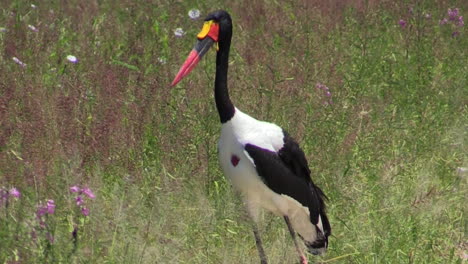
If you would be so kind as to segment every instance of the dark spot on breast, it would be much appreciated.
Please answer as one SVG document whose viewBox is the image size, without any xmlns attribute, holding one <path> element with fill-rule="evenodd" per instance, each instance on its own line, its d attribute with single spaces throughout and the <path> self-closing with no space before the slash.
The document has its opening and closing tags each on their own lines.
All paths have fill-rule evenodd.
<svg viewBox="0 0 468 264">
<path fill-rule="evenodd" d="M 238 164 L 240 160 L 241 159 L 237 156 L 233 154 L 231 157 L 231 162 L 234 167 L 236 167 Z"/>
</svg>

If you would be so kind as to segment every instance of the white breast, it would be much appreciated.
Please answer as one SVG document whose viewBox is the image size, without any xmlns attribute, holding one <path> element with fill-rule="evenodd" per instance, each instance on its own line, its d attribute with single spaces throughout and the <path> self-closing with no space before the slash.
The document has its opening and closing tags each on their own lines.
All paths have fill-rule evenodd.
<svg viewBox="0 0 468 264">
<path fill-rule="evenodd" d="M 218 147 L 219 151 L 219 158 L 222 170 L 233 185 L 243 196 L 248 206 L 250 212 L 255 220 L 257 213 L 257 208 L 261 207 L 279 215 L 283 214 L 279 209 L 276 202 L 280 196 L 275 193 L 266 186 L 258 175 L 253 161 L 244 149 L 246 144 L 251 144 L 275 152 L 282 148 L 283 144 L 283 134 L 281 128 L 276 125 L 270 123 L 259 121 L 247 115 L 236 109 L 236 113 L 232 119 L 222 125 L 221 134 Z M 233 155 L 239 157 L 239 163 L 235 165 L 231 162 Z"/>
</svg>

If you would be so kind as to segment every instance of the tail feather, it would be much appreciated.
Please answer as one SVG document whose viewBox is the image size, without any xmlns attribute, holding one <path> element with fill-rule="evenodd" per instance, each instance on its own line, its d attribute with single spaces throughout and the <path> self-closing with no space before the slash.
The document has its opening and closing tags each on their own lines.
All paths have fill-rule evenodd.
<svg viewBox="0 0 468 264">
<path fill-rule="evenodd" d="M 328 247 L 328 238 L 330 231 L 331 230 L 324 230 L 324 226 L 322 220 L 322 218 L 319 214 L 319 221 L 317 225 L 315 225 L 316 236 L 314 240 L 312 241 L 308 241 L 304 239 L 303 239 L 306 246 L 307 246 L 308 250 L 311 254 L 318 255 L 324 254 L 326 251 Z M 324 217 L 325 221 L 329 221 L 327 220 L 325 215 Z"/>
</svg>

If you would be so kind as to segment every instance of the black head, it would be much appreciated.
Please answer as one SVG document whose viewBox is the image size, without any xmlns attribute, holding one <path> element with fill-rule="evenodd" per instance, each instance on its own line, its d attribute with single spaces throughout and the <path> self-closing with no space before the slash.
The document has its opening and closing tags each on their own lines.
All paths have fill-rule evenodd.
<svg viewBox="0 0 468 264">
<path fill-rule="evenodd" d="M 212 20 L 218 23 L 227 23 L 227 21 L 230 25 L 232 21 L 230 16 L 229 13 L 223 10 L 219 10 L 209 13 L 205 19 L 205 21 L 209 21 Z"/>
<path fill-rule="evenodd" d="M 225 41 L 226 41 L 231 39 L 232 35 L 232 20 L 230 15 L 227 11 L 223 10 L 220 10 L 209 13 L 205 19 L 205 21 L 213 21 L 218 24 L 219 24 L 219 39 L 218 41 L 221 46 Z"/>
</svg>

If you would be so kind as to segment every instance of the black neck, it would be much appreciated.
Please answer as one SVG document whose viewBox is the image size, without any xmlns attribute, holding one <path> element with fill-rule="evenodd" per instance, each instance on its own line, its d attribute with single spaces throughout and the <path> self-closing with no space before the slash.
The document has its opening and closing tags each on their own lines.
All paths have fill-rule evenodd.
<svg viewBox="0 0 468 264">
<path fill-rule="evenodd" d="M 219 51 L 217 52 L 216 63 L 215 91 L 214 89 L 216 106 L 219 114 L 221 123 L 224 123 L 230 120 L 234 115 L 235 110 L 234 106 L 231 101 L 229 95 L 227 83 L 228 65 L 229 54 L 231 41 L 231 37 L 229 33 L 229 36 L 219 41 Z"/>
</svg>

